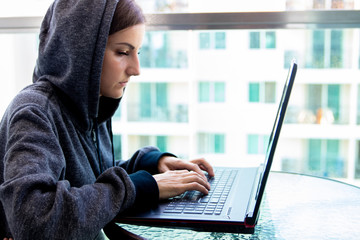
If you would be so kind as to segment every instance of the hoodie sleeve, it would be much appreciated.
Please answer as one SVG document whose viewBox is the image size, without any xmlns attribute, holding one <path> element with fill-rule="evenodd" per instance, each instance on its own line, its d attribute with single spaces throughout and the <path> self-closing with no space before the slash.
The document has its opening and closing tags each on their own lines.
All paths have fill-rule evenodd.
<svg viewBox="0 0 360 240">
<path fill-rule="evenodd" d="M 161 157 L 166 156 L 176 156 L 166 152 L 162 152 L 156 147 L 149 146 L 139 149 L 128 161 L 124 161 L 118 164 L 122 167 L 130 174 L 130 177 L 135 187 L 136 193 L 135 204 L 134 202 L 133 208 L 137 209 L 145 207 L 146 208 L 155 206 L 159 200 L 159 190 L 156 182 L 152 175 L 158 173 L 158 162 Z"/>
<path fill-rule="evenodd" d="M 63 177 L 67 174 L 66 168 L 69 167 L 63 154 L 64 149 L 60 145 L 52 124 L 47 115 L 32 105 L 24 108 L 16 110 L 6 121 L 8 127 L 6 144 L 4 156 L 4 182 L 0 187 L 0 199 L 4 209 L 9 227 L 14 239 L 93 239 L 101 230 L 107 224 L 118 214 L 133 205 L 135 198 L 135 185 L 123 168 L 113 167 L 107 170 L 97 178 L 89 179 L 89 183 L 76 187 Z M 73 174 L 80 174 L 81 168 L 72 170 Z"/>
</svg>

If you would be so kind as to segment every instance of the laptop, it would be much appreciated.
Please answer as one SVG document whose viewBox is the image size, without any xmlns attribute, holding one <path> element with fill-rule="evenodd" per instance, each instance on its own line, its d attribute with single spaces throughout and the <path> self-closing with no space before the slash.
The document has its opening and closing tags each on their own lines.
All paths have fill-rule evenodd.
<svg viewBox="0 0 360 240">
<path fill-rule="evenodd" d="M 199 231 L 216 232 L 247 233 L 254 233 L 255 227 L 259 216 L 261 203 L 264 193 L 266 184 L 270 171 L 276 147 L 280 133 L 295 77 L 297 69 L 297 65 L 294 59 L 290 66 L 275 120 L 269 140 L 264 163 L 254 167 L 233 168 L 225 167 L 214 167 L 215 173 L 215 177 L 209 180 L 211 189 L 208 195 L 204 195 L 196 191 L 188 191 L 181 195 L 159 203 L 157 207 L 153 209 L 136 211 L 131 211 L 115 220 L 119 223 L 163 227 L 181 228 Z"/>
</svg>

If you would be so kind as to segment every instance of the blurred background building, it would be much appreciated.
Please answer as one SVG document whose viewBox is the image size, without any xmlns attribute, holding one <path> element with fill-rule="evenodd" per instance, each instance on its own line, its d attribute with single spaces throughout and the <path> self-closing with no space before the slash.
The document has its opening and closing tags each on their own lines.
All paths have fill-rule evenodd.
<svg viewBox="0 0 360 240">
<path fill-rule="evenodd" d="M 357 26 L 342 24 L 292 26 L 283 19 L 282 25 L 274 27 L 264 26 L 221 27 L 222 20 L 234 13 L 242 14 L 250 24 L 253 19 L 267 17 L 266 13 L 282 16 L 294 16 L 300 12 L 308 13 L 320 18 L 327 11 L 353 11 L 360 8 L 360 0 L 280 0 L 276 1 L 258 0 L 254 1 L 210 0 L 137 0 L 149 17 L 159 15 L 169 19 L 180 14 L 190 14 L 190 18 L 203 14 L 205 23 L 207 15 L 212 17 L 210 21 L 219 23 L 220 27 L 186 27 L 187 21 L 180 27 L 151 25 L 146 33 L 140 56 L 142 75 L 133 78 L 127 89 L 121 105 L 113 120 L 115 152 L 117 158 L 127 159 L 141 146 L 156 145 L 163 151 L 173 152 L 182 158 L 205 157 L 215 165 L 256 164 L 263 161 L 267 143 L 290 62 L 295 57 L 299 65 L 297 76 L 275 158 L 273 170 L 288 171 L 338 179 L 356 184 L 360 183 L 360 40 L 360 11 Z M 0 69 L 1 93 L 0 112 L 1 116 L 9 102 L 19 89 L 31 82 L 31 77 L 37 54 L 37 30 L 25 27 L 33 20 L 38 25 L 51 0 L 27 0 L 26 6 L 37 6 L 36 10 L 24 13 L 15 2 L 4 8 L 5 0 L 0 0 L 0 16 L 4 18 L 0 24 Z M 25 28 L 7 27 L 6 22 Z"/>
</svg>

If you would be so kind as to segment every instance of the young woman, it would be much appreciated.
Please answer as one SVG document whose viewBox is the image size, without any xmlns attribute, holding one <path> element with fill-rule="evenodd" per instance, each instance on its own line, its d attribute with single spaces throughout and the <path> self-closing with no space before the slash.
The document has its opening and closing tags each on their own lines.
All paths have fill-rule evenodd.
<svg viewBox="0 0 360 240">
<path fill-rule="evenodd" d="M 187 190 L 197 190 L 207 194 L 209 186 L 202 169 L 213 176 L 213 170 L 209 163 L 203 159 L 184 161 L 169 153 L 160 152 L 156 147 L 145 147 L 139 150 L 127 161 L 118 161 L 114 160 L 111 126 L 111 118 L 118 106 L 131 77 L 140 74 L 138 54 L 140 50 L 145 28 L 145 19 L 139 7 L 131 0 L 55 0 L 49 9 L 42 23 L 40 35 L 39 54 L 33 77 L 33 83 L 18 94 L 9 106 L 0 124 L 0 219 L 0 238 L 29 239 L 103 239 L 102 231 L 114 218 L 130 207 L 150 207 L 157 204 L 159 200 L 178 195 Z"/>
</svg>

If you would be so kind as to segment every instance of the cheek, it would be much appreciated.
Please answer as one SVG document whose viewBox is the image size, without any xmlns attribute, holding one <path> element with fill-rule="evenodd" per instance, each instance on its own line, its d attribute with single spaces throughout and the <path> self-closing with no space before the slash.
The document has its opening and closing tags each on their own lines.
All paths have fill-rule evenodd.
<svg viewBox="0 0 360 240">
<path fill-rule="evenodd" d="M 110 57 L 105 55 L 102 68 L 101 79 L 100 85 L 101 91 L 102 92 L 111 86 L 115 80 L 114 75 L 115 77 L 114 70 L 114 66 L 113 62 Z"/>
<path fill-rule="evenodd" d="M 121 76 L 124 71 L 124 65 L 123 61 L 120 60 L 115 58 L 110 58 L 112 59 L 108 59 L 104 62 L 103 71 L 104 75 L 107 77 L 115 78 Z"/>
</svg>

